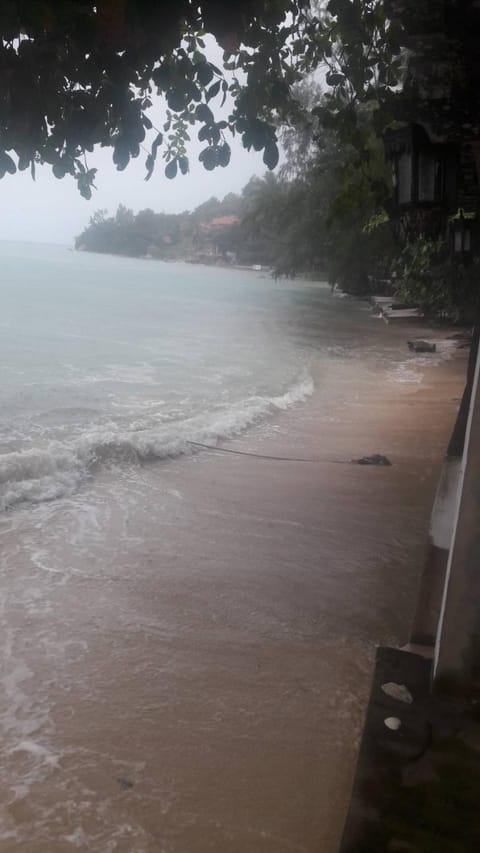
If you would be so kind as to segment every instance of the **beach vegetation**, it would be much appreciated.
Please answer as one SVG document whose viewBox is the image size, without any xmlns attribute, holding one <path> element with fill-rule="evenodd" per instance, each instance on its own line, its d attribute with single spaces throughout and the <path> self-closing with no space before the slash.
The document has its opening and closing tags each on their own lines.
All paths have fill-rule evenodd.
<svg viewBox="0 0 480 853">
<path fill-rule="evenodd" d="M 476 258 L 470 263 L 460 263 L 452 259 L 445 241 L 441 239 L 434 240 L 422 237 L 416 240 L 407 242 L 396 257 L 392 265 L 396 294 L 402 303 L 417 305 L 423 313 L 436 319 L 474 324 L 480 307 L 480 295 L 478 284 L 480 273 L 480 263 Z"/>
<path fill-rule="evenodd" d="M 436 100 L 426 97 L 414 68 L 422 68 L 422 47 L 418 57 L 412 56 L 408 33 L 442 31 L 444 5 L 385 0 L 245 0 L 231 5 L 212 0 L 168 2 L 69 0 L 65 2 L 11 0 L 0 8 L 0 178 L 28 169 L 35 178 L 37 165 L 46 165 L 57 179 L 72 177 L 85 199 L 91 199 L 98 173 L 89 158 L 97 145 L 110 150 L 117 170 L 125 170 L 132 159 L 143 158 L 147 181 L 159 167 L 168 179 L 180 179 L 189 172 L 190 142 L 194 136 L 203 144 L 197 157 L 207 171 L 230 165 L 232 136 L 240 139 L 245 149 L 261 152 L 267 170 L 279 169 L 276 182 L 260 179 L 242 199 L 241 225 L 217 233 L 215 245 L 220 254 L 243 252 L 245 258 L 271 265 L 277 275 L 323 274 L 350 293 L 365 293 L 375 280 L 386 278 L 397 255 L 411 252 L 386 223 L 392 192 L 382 150 L 382 132 L 396 122 L 418 122 L 457 140 L 478 135 L 476 92 L 463 85 L 460 71 Z M 135 216 L 120 210 L 88 226 L 81 245 L 138 255 L 153 251 L 166 256 L 174 242 L 185 247 L 195 243 L 195 217 L 159 222 L 163 214 L 143 211 Z M 403 277 L 402 294 L 435 311 L 449 311 L 459 294 L 469 289 L 473 271 L 446 265 L 443 276 L 429 282 L 424 275 Z M 461 26 L 450 34 L 449 68 L 468 71 Z M 224 52 L 218 65 L 210 61 L 212 37 Z M 447 283 L 461 276 L 462 281 L 455 287 Z"/>
<path fill-rule="evenodd" d="M 94 189 L 97 170 L 88 163 L 95 146 L 109 148 L 118 171 L 124 170 L 133 158 L 145 159 L 145 177 L 149 180 L 158 164 L 170 180 L 189 171 L 189 143 L 193 133 L 204 145 L 198 157 L 207 171 L 228 166 L 231 154 L 228 137 L 239 136 L 245 149 L 263 152 L 265 167 L 273 170 L 279 162 L 278 125 L 295 119 L 297 108 L 293 87 L 314 69 L 325 66 L 328 94 L 322 104 L 311 108 L 321 110 L 325 124 L 334 123 L 339 133 L 355 144 L 362 144 L 362 131 L 357 128 L 353 103 L 370 101 L 396 84 L 400 67 L 395 29 L 386 16 L 383 0 L 334 0 L 312 3 L 307 0 L 245 0 L 231 5 L 212 0 L 147 3 L 75 0 L 59 3 L 54 0 L 11 0 L 0 7 L 0 44 L 2 71 L 0 90 L 0 177 L 30 168 L 33 178 L 38 164 L 47 164 L 56 178 L 73 177 L 81 194 L 88 199 Z M 207 51 L 210 34 L 224 51 L 221 68 L 211 62 Z M 153 107 L 156 96 L 161 96 L 161 119 Z"/>
</svg>

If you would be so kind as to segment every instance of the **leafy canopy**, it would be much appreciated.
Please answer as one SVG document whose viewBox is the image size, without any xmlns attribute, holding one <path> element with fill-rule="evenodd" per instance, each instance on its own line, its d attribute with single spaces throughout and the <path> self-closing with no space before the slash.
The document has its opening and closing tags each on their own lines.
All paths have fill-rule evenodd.
<svg viewBox="0 0 480 853">
<path fill-rule="evenodd" d="M 188 171 L 187 147 L 190 129 L 199 127 L 198 138 L 206 144 L 199 157 L 207 170 L 228 164 L 231 152 L 224 132 L 241 133 L 244 146 L 264 152 L 264 161 L 270 169 L 277 164 L 278 152 L 272 114 L 285 100 L 293 74 L 287 42 L 298 23 L 302 0 L 248 0 L 228 4 L 218 0 L 163 2 L 156 0 L 41 0 L 6 0 L 0 7 L 0 175 L 34 167 L 37 162 L 50 164 L 56 178 L 74 175 L 81 193 L 89 199 L 96 171 L 88 167 L 85 155 L 97 145 L 112 148 L 115 165 L 121 171 L 144 150 L 148 178 L 152 173 L 158 153 L 162 149 L 168 178 Z M 204 35 L 211 32 L 224 48 L 231 74 L 229 81 L 206 57 Z M 154 92 L 166 97 L 167 111 L 163 128 L 154 128 L 148 114 Z M 213 107 L 224 102 L 229 91 L 233 98 L 233 109 L 228 121 L 216 119 Z"/>
<path fill-rule="evenodd" d="M 231 158 L 226 133 L 240 134 L 244 147 L 262 152 L 265 165 L 272 170 L 278 161 L 276 126 L 296 113 L 290 87 L 312 69 L 326 64 L 329 92 L 319 111 L 362 144 L 362 129 L 357 127 L 353 103 L 393 88 L 397 80 L 399 46 L 396 27 L 387 20 L 382 0 L 331 0 L 327 3 L 311 3 L 307 0 L 209 0 L 168 2 L 164 0 L 12 0 L 6 0 L 0 6 L 0 175 L 30 168 L 34 177 L 36 163 L 49 163 L 57 179 L 72 174 L 85 198 L 90 198 L 96 170 L 88 167 L 88 154 L 97 145 L 111 148 L 117 169 L 124 170 L 132 157 L 146 156 L 146 177 L 151 177 L 159 152 L 163 158 L 165 174 L 170 178 L 189 170 L 187 148 L 192 129 L 205 144 L 199 156 L 206 170 L 227 166 Z M 224 69 L 217 68 L 206 57 L 204 34 L 211 33 L 224 49 Z M 154 93 L 164 96 L 166 104 L 165 120 L 160 128 L 154 127 L 149 113 Z M 228 95 L 232 107 L 227 119 L 217 116 Z"/>
</svg>

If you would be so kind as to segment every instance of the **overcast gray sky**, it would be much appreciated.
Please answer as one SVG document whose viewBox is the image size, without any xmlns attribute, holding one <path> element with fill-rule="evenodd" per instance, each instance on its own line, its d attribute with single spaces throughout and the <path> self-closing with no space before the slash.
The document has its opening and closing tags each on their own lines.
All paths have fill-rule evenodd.
<svg viewBox="0 0 480 853">
<path fill-rule="evenodd" d="M 124 172 L 118 172 L 111 160 L 112 150 L 100 150 L 88 158 L 89 167 L 98 167 L 97 190 L 88 202 L 80 196 L 75 181 L 67 176 L 60 181 L 54 177 L 49 166 L 38 167 L 34 183 L 28 171 L 14 175 L 7 174 L 0 182 L 0 239 L 71 244 L 75 235 L 82 231 L 92 213 L 99 208 L 107 208 L 112 214 L 120 203 L 137 210 L 148 207 L 158 212 L 179 212 L 193 208 L 213 195 L 221 198 L 230 191 L 239 192 L 253 173 L 261 175 L 266 171 L 261 154 L 244 150 L 239 139 L 229 140 L 232 148 L 232 159 L 227 169 L 219 168 L 211 172 L 206 171 L 196 158 L 204 144 L 191 142 L 190 174 L 169 180 L 163 176 L 163 160 L 158 158 L 156 169 L 149 182 L 145 182 L 145 154 L 132 161 Z"/>
<path fill-rule="evenodd" d="M 173 180 L 168 180 L 163 173 L 164 160 L 159 156 L 156 169 L 149 182 L 144 182 L 146 153 L 142 152 L 122 173 L 117 171 L 112 161 L 112 150 L 100 149 L 88 157 L 88 165 L 99 169 L 96 180 L 97 190 L 90 201 L 83 200 L 78 191 L 75 181 L 67 176 L 60 181 L 54 177 L 49 166 L 37 167 L 35 183 L 28 171 L 6 176 L 0 181 L 0 239 L 71 244 L 75 236 L 81 232 L 95 209 L 104 208 L 113 214 L 120 202 L 136 211 L 148 207 L 157 212 L 179 212 L 192 209 L 213 195 L 221 198 L 229 192 L 239 192 L 253 174 L 262 175 L 266 172 L 261 153 L 244 151 L 240 138 L 228 139 L 232 149 L 232 157 L 229 166 L 208 173 L 198 161 L 198 154 L 205 144 L 197 142 L 196 135 L 201 125 L 193 131 L 190 152 L 190 173 L 185 176 L 179 175 Z M 157 98 L 149 115 L 155 126 L 162 127 L 165 120 L 165 103 Z M 209 59 L 217 65 L 222 65 L 222 51 L 211 36 L 206 39 Z M 223 110 L 224 118 L 228 113 L 228 101 Z M 221 112 L 215 107 L 215 115 Z M 148 136 L 145 145 L 148 149 Z"/>
</svg>

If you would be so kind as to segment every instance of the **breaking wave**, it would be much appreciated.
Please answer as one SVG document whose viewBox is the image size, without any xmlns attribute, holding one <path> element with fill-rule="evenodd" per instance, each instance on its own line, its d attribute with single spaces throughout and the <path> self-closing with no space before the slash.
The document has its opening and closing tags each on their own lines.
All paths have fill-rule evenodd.
<svg viewBox="0 0 480 853">
<path fill-rule="evenodd" d="M 249 426 L 280 410 L 285 410 L 295 403 L 303 401 L 314 391 L 313 380 L 309 377 L 299 382 L 283 395 L 272 397 L 253 396 L 226 409 L 219 409 L 195 415 L 183 420 L 166 424 L 145 423 L 144 427 L 127 429 L 113 425 L 108 429 L 91 430 L 69 442 L 54 441 L 43 447 L 0 454 L 0 509 L 5 510 L 24 502 L 40 502 L 53 500 L 73 494 L 86 479 L 94 475 L 99 466 L 127 463 L 145 464 L 151 461 L 172 458 L 193 451 L 189 442 L 215 443 L 239 434 Z"/>
</svg>

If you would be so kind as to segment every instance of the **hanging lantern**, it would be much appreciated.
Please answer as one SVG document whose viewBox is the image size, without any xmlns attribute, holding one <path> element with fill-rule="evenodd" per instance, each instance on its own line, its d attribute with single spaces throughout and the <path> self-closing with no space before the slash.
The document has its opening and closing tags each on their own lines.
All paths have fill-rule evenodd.
<svg viewBox="0 0 480 853">
<path fill-rule="evenodd" d="M 472 255 L 472 240 L 476 216 L 475 212 L 465 212 L 463 208 L 459 208 L 456 213 L 449 220 L 450 243 L 452 256 L 460 260 L 466 260 Z"/>
<path fill-rule="evenodd" d="M 386 157 L 391 164 L 392 172 L 392 182 L 394 189 L 396 205 L 406 205 L 411 203 L 414 197 L 413 176 L 414 143 L 412 125 L 387 130 L 384 136 L 384 142 Z"/>
<path fill-rule="evenodd" d="M 409 124 L 388 128 L 384 134 L 384 144 L 386 159 L 391 163 L 395 203 L 398 209 L 409 207 L 416 208 L 449 207 L 451 203 L 451 192 L 452 176 L 456 169 L 456 157 L 453 147 L 444 143 L 432 142 L 424 128 L 414 124 Z"/>
</svg>

